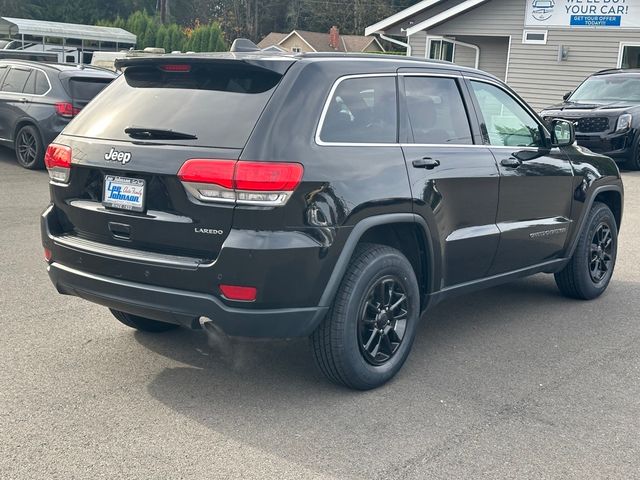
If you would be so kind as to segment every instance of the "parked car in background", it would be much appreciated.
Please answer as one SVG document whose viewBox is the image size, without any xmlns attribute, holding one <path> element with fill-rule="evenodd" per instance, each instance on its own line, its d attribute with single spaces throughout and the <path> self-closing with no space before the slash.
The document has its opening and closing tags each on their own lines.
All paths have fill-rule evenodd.
<svg viewBox="0 0 640 480">
<path fill-rule="evenodd" d="M 15 149 L 17 161 L 23 167 L 29 169 L 39 169 L 44 167 L 44 156 L 46 147 L 81 110 L 118 75 L 102 69 L 65 64 L 40 63 L 20 60 L 0 60 L 0 143 Z"/>
<path fill-rule="evenodd" d="M 46 52 L 30 51 L 13 49 L 9 50 L 5 49 L 0 49 L 0 59 L 14 59 L 32 61 L 41 62 L 45 62 L 58 63 L 58 55 L 54 53 L 50 52 Z"/>
<path fill-rule="evenodd" d="M 599 72 L 589 77 L 572 92 L 565 94 L 563 102 L 546 108 L 541 113 L 544 119 L 564 118 L 573 122 L 575 126 L 576 138 L 579 145 L 586 147 L 595 152 L 609 156 L 626 168 L 633 170 L 640 170 L 640 70 L 631 70 L 613 69 Z"/>
<path fill-rule="evenodd" d="M 540 272 L 555 273 L 559 291 L 572 298 L 594 299 L 605 291 L 613 273 L 624 193 L 619 172 L 612 159 L 575 147 L 572 123 L 556 119 L 548 126 L 508 86 L 490 74 L 454 65 L 380 55 L 312 54 L 289 55 L 250 52 L 221 55 L 174 55 L 118 60 L 124 73 L 48 147 L 46 161 L 50 176 L 51 203 L 42 216 L 42 239 L 50 278 L 61 294 L 75 295 L 110 308 L 116 319 L 132 328 L 153 332 L 205 326 L 235 337 L 309 337 L 318 368 L 332 381 L 360 390 L 379 386 L 398 372 L 409 354 L 422 313 L 446 298 Z"/>
</svg>

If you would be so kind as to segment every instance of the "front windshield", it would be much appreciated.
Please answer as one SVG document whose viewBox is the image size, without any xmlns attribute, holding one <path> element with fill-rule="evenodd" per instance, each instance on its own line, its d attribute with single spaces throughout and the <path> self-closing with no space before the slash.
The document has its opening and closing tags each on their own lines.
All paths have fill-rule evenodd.
<svg viewBox="0 0 640 480">
<path fill-rule="evenodd" d="M 606 75 L 590 77 L 577 88 L 574 93 L 570 96 L 569 101 L 582 103 L 589 102 L 602 103 L 624 101 L 640 102 L 640 76 L 625 74 L 615 74 L 611 75 Z"/>
</svg>

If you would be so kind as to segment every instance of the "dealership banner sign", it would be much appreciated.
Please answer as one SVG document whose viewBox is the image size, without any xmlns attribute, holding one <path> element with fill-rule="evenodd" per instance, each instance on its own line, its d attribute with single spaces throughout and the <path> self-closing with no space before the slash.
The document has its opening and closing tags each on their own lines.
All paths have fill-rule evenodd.
<svg viewBox="0 0 640 480">
<path fill-rule="evenodd" d="M 526 15 L 525 26 L 530 27 L 594 27 L 613 28 L 617 27 L 640 28 L 640 0 L 526 0 Z"/>
</svg>

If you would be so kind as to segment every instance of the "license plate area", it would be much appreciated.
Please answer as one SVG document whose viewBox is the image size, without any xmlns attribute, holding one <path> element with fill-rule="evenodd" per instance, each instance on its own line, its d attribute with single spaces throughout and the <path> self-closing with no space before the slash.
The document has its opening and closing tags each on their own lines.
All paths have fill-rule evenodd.
<svg viewBox="0 0 640 480">
<path fill-rule="evenodd" d="M 104 179 L 103 196 L 103 205 L 108 208 L 124 210 L 136 212 L 143 212 L 145 207 L 146 182 L 142 179 L 109 175 L 105 175 Z"/>
</svg>

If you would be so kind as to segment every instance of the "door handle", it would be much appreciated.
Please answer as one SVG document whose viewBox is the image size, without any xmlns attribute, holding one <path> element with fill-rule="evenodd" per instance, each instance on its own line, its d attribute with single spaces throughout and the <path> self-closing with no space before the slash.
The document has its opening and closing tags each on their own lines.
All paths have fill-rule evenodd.
<svg viewBox="0 0 640 480">
<path fill-rule="evenodd" d="M 24 98 L 20 98 L 19 101 L 19 102 L 23 103 L 27 103 L 28 101 L 28 99 L 23 97 Z"/>
<path fill-rule="evenodd" d="M 414 168 L 423 168 L 431 170 L 432 169 L 440 165 L 440 161 L 429 157 L 425 157 L 421 159 L 412 160 L 412 164 Z"/>
<path fill-rule="evenodd" d="M 515 168 L 519 167 L 522 163 L 521 161 L 514 157 L 510 157 L 501 160 L 501 165 L 507 167 Z"/>
</svg>

